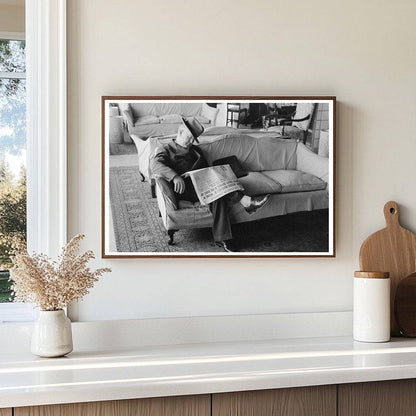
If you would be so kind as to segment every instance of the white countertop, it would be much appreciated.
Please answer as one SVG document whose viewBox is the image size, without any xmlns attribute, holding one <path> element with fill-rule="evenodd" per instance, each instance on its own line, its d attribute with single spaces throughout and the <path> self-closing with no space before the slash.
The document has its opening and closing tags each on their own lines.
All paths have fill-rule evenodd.
<svg viewBox="0 0 416 416">
<path fill-rule="evenodd" d="M 309 338 L 305 339 L 248 341 L 141 347 L 115 350 L 78 350 L 61 359 L 43 359 L 34 357 L 30 353 L 10 352 L 0 353 L 0 407 L 5 407 L 150 397 L 210 393 L 370 381 L 411 378 L 416 377 L 416 340 L 397 338 L 388 343 L 368 344 L 355 342 L 346 336 L 326 338 Z"/>
</svg>

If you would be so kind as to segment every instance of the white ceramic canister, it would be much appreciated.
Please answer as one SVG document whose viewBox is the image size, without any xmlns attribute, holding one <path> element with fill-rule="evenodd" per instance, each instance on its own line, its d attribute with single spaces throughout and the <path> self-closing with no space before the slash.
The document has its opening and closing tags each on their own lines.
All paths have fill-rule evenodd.
<svg viewBox="0 0 416 416">
<path fill-rule="evenodd" d="M 354 340 L 364 342 L 386 342 L 390 340 L 390 282 L 389 273 L 385 272 L 370 272 L 358 271 L 354 273 L 354 277 L 353 314 L 353 336 Z"/>
</svg>

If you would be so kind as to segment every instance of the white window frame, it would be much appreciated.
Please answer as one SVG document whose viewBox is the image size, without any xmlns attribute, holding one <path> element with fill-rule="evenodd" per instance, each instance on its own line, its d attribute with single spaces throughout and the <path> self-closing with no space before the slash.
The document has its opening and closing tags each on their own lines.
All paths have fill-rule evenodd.
<svg viewBox="0 0 416 416">
<path fill-rule="evenodd" d="M 26 36 L 27 130 L 27 240 L 29 252 L 35 251 L 44 253 L 55 258 L 67 240 L 67 120 L 66 27 L 66 0 L 26 0 L 25 5 L 26 25 L 25 30 Z M 20 304 L 0 304 L 0 322 L 32 320 L 34 315 L 33 309 L 30 305 Z"/>
</svg>

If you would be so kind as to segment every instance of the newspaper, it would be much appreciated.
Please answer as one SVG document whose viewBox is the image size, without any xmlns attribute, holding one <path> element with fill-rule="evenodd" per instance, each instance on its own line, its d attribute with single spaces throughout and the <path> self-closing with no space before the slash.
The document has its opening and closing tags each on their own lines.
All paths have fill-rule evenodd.
<svg viewBox="0 0 416 416">
<path fill-rule="evenodd" d="M 197 195 L 202 205 L 206 205 L 234 191 L 245 189 L 239 182 L 230 165 L 226 164 L 186 172 L 183 176 L 189 176 L 194 186 Z"/>
</svg>

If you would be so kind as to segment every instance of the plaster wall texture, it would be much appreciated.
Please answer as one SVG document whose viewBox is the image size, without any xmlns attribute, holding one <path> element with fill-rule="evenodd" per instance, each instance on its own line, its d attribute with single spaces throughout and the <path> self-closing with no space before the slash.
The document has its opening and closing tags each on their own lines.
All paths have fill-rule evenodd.
<svg viewBox="0 0 416 416">
<path fill-rule="evenodd" d="M 98 253 L 94 266 L 111 266 L 113 273 L 102 278 L 90 295 L 72 309 L 73 318 L 82 321 L 90 320 L 281 313 L 345 311 L 352 310 L 352 272 L 358 268 L 358 253 L 362 240 L 376 230 L 384 227 L 383 206 L 386 201 L 395 200 L 400 204 L 402 224 L 416 232 L 416 201 L 414 169 L 414 156 L 416 152 L 416 50 L 415 1 L 396 2 L 375 0 L 341 2 L 326 0 L 288 2 L 271 0 L 256 2 L 248 0 L 212 1 L 192 0 L 152 1 L 68 0 L 68 213 L 69 236 L 81 232 L 87 235 L 84 245 Z M 100 99 L 104 95 L 337 95 L 337 210 L 336 214 L 337 256 L 333 259 L 100 259 L 101 161 L 101 120 Z"/>
</svg>

